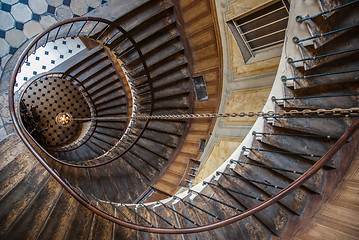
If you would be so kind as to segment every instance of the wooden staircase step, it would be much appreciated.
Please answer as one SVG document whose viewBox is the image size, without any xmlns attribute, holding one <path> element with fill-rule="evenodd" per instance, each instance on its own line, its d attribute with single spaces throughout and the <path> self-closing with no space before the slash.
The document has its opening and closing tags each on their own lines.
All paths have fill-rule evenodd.
<svg viewBox="0 0 359 240">
<path fill-rule="evenodd" d="M 161 131 L 169 133 L 178 135 L 182 135 L 183 133 L 183 123 L 181 122 L 170 121 L 162 120 L 151 120 L 148 125 L 148 129 L 158 130 Z"/>
<path fill-rule="evenodd" d="M 150 164 L 149 164 L 147 159 L 143 155 L 142 158 L 138 157 L 130 152 L 126 152 L 122 157 L 124 160 L 139 172 L 140 172 L 142 176 L 144 176 L 148 181 L 152 179 L 158 172 L 158 170 Z"/>
<path fill-rule="evenodd" d="M 161 109 L 180 108 L 189 108 L 189 101 L 187 96 L 183 96 L 185 97 L 180 97 L 168 99 L 162 100 L 156 100 L 154 103 L 154 108 L 157 109 Z"/>
<path fill-rule="evenodd" d="M 50 178 L 46 183 L 42 189 L 36 195 L 36 196 L 21 214 L 10 230 L 7 234 L 4 239 L 19 239 L 30 238 L 35 236 L 37 237 L 40 233 L 43 225 L 46 220 L 51 213 L 59 198 L 63 190 L 61 185 L 54 179 Z"/>
<path fill-rule="evenodd" d="M 98 92 L 99 92 L 104 89 L 111 88 L 122 88 L 122 85 L 119 79 L 115 74 L 111 75 L 107 78 L 104 78 L 97 82 L 97 84 L 86 88 L 87 92 L 91 95 L 95 94 Z"/>
<path fill-rule="evenodd" d="M 71 224 L 68 229 L 67 231 L 66 238 L 64 238 L 68 240 L 77 239 L 88 239 L 89 235 L 91 229 L 94 216 L 94 213 L 89 210 L 85 207 L 80 204 L 79 204 L 77 209 L 73 217 Z"/>
<path fill-rule="evenodd" d="M 38 193 L 43 187 L 48 180 L 50 176 L 48 172 L 38 163 L 24 179 L 18 184 L 14 187 L 10 193 L 3 197 L 0 201 L 1 206 L 0 213 L 0 236 L 3 240 L 5 236 L 21 216 L 21 215 L 36 197 Z M 26 198 L 23 197 L 23 193 L 28 193 Z"/>
<path fill-rule="evenodd" d="M 106 59 L 103 61 L 98 62 L 98 64 L 95 64 L 90 68 L 86 70 L 82 71 L 75 75 L 72 75 L 80 81 L 82 82 L 85 81 L 85 82 L 89 81 L 89 79 L 93 78 L 100 74 L 108 68 L 112 68 L 112 63 L 110 59 Z"/>
<path fill-rule="evenodd" d="M 122 116 L 126 116 L 127 114 L 127 110 L 128 110 L 126 106 L 119 106 L 115 108 L 102 109 L 97 111 L 98 117 L 106 117 L 115 116 L 117 117 Z"/>
<path fill-rule="evenodd" d="M 154 5 L 153 1 L 151 4 L 145 4 L 126 15 L 119 18 L 114 22 L 117 23 L 125 30 L 131 34 L 131 30 L 135 29 L 138 26 L 143 26 L 146 22 L 150 22 L 152 18 L 153 19 L 157 19 L 164 15 L 166 11 L 170 11 L 172 6 L 171 2 L 168 0 L 164 0 L 160 1 L 157 1 Z M 120 41 L 114 40 L 109 43 L 112 49 L 113 45 L 120 43 L 124 38 L 119 38 Z M 106 41 L 107 36 L 103 41 L 103 42 L 107 42 Z M 108 35 L 111 36 L 111 34 Z"/>
<path fill-rule="evenodd" d="M 261 151 L 249 151 L 248 158 L 258 163 L 266 166 L 304 173 L 313 165 L 310 161 L 299 156 L 277 153 Z M 323 181 L 324 173 L 323 169 L 321 169 L 311 178 L 303 185 L 310 190 L 320 194 L 322 190 L 322 185 Z M 272 148 L 269 146 L 258 141 L 254 141 L 252 147 L 252 148 L 270 150 L 277 150 L 276 148 Z M 278 173 L 292 180 L 296 180 L 299 176 L 299 174 L 287 172 L 286 171 L 274 170 Z"/>
<path fill-rule="evenodd" d="M 149 139 L 144 138 L 140 138 L 137 144 L 144 148 L 149 149 L 153 152 L 162 157 L 169 160 L 172 154 L 172 148 L 169 147 L 165 145 L 154 141 Z"/>
<path fill-rule="evenodd" d="M 101 72 L 95 76 L 92 77 L 87 79 L 84 79 L 80 82 L 87 88 L 85 89 L 90 89 L 97 85 L 98 84 L 102 83 L 105 80 L 117 75 L 113 68 L 106 68 L 102 70 L 101 71 Z"/>
<path fill-rule="evenodd" d="M 339 11 L 333 12 L 331 16 L 324 20 L 322 16 L 312 19 L 306 21 L 309 31 L 312 36 L 318 35 L 335 30 L 351 26 L 356 24 L 357 15 L 355 7 L 346 7 Z M 345 32 L 346 31 L 342 31 L 334 34 L 328 35 L 320 38 L 316 38 L 314 42 L 315 48 L 318 48 L 327 43 L 331 41 Z"/>
<path fill-rule="evenodd" d="M 1 181 L 0 190 L 0 199 L 10 191 L 14 188 L 14 186 L 20 182 L 35 166 L 37 163 L 37 161 L 29 151 L 24 151 L 26 152 L 21 153 L 18 155 L 9 163 L 0 170 L 0 183 Z M 23 160 L 26 159 L 25 161 Z"/>
<path fill-rule="evenodd" d="M 269 195 L 272 196 L 278 193 L 282 189 L 286 187 L 293 181 L 276 172 L 270 169 L 248 164 L 238 163 L 234 168 L 234 172 L 239 176 L 258 182 L 251 182 Z M 304 209 L 306 205 L 307 200 L 309 196 L 309 192 L 303 188 L 299 188 L 282 199 L 279 202 L 298 215 L 300 215 Z M 255 162 L 244 156 L 243 156 L 239 160 L 242 162 L 251 163 Z"/>
<path fill-rule="evenodd" d="M 183 228 L 196 227 L 195 223 L 201 225 L 216 221 L 215 220 L 212 216 L 207 215 L 196 208 L 190 205 L 179 200 L 175 200 L 173 204 L 172 202 L 172 206 L 178 213 L 182 214 L 178 215 L 178 223 L 181 228 Z M 186 235 L 186 239 L 210 239 L 210 233 L 208 232 L 202 232 L 194 234 Z M 195 201 L 193 201 L 187 196 L 183 198 L 183 199 L 188 202 L 192 203 L 193 205 L 198 206 L 201 208 L 203 207 Z M 193 223 L 183 217 L 181 215 L 186 216 L 189 219 L 194 222 L 194 223 Z M 216 236 L 220 235 L 221 236 L 220 234 L 216 234 Z"/>
<path fill-rule="evenodd" d="M 302 154 L 301 156 L 315 162 L 319 160 L 330 148 L 334 143 L 334 141 L 328 142 L 326 138 L 317 138 L 302 136 L 305 135 L 297 132 L 289 132 L 284 129 L 276 128 L 272 126 L 268 124 L 264 124 L 264 133 L 285 134 L 298 134 L 298 136 L 289 135 L 262 135 L 260 141 L 267 144 L 291 153 Z M 326 163 L 326 165 L 335 169 L 338 158 L 338 154 L 335 157 Z"/>
<path fill-rule="evenodd" d="M 105 219 L 100 216 L 96 215 L 95 214 L 92 226 L 90 235 L 88 239 L 94 239 L 92 240 L 103 239 L 113 239 L 113 231 L 114 225 L 112 222 Z M 102 208 L 99 205 L 98 203 L 98 208 Z M 111 211 L 111 209 L 107 210 L 110 211 Z"/>
<path fill-rule="evenodd" d="M 0 143 L 0 159 L 2 159 L 2 161 L 0 161 L 0 169 L 1 169 L 5 166 L 20 153 L 25 150 L 25 146 L 21 141 L 17 134 L 13 133 L 4 138 Z M 11 151 L 8 150 L 12 149 L 11 150 Z"/>
<path fill-rule="evenodd" d="M 94 102 L 94 104 L 98 105 L 99 104 L 103 103 L 107 103 L 112 100 L 116 98 L 121 98 L 125 96 L 123 92 L 122 91 L 120 92 L 116 90 L 118 89 L 106 89 L 105 91 L 98 93 L 96 98 L 92 98 Z"/>
<path fill-rule="evenodd" d="M 306 76 L 306 78 L 298 79 L 294 79 L 294 89 L 303 91 L 309 88 L 315 88 L 320 86 L 324 91 L 326 88 L 333 89 L 339 87 L 343 84 L 356 83 L 358 82 L 358 77 L 359 71 L 354 70 L 358 70 L 359 58 L 359 53 L 356 53 L 351 56 L 341 59 L 341 64 L 338 64 L 335 62 L 328 63 L 311 70 L 306 71 L 305 76 L 298 75 L 294 76 L 300 78 Z M 340 73 L 338 74 L 331 74 L 333 73 Z M 349 72 L 353 70 L 355 72 Z"/>
<path fill-rule="evenodd" d="M 221 176 L 218 181 L 221 186 L 230 188 L 242 194 L 231 192 L 229 193 L 236 198 L 240 203 L 248 209 L 254 207 L 262 201 L 256 200 L 256 198 L 264 200 L 271 197 L 265 193 L 246 181 L 239 179 L 231 177 L 225 176 Z M 278 236 L 280 236 L 286 225 L 290 217 L 289 211 L 280 204 L 276 203 L 263 210 L 254 215 L 269 229 Z M 223 172 L 231 174 L 231 171 L 227 169 Z M 246 194 L 247 196 L 241 195 Z"/>
<path fill-rule="evenodd" d="M 231 239 L 234 235 L 241 239 L 270 239 L 272 235 L 271 231 L 253 215 L 242 220 L 219 229 L 211 232 L 214 234 L 222 234 L 223 239 Z M 224 190 L 219 188 L 216 188 L 212 186 L 207 186 L 199 193 L 209 196 L 230 206 L 237 208 L 242 211 L 246 208 L 238 202 L 234 197 Z M 239 213 L 239 211 L 219 203 L 214 203 L 214 201 L 208 201 L 208 198 L 197 196 L 199 198 L 198 202 L 203 202 L 203 208 L 212 212 L 213 212 L 222 219 L 225 219 Z"/>
<path fill-rule="evenodd" d="M 75 213 L 77 209 L 79 204 L 75 198 L 74 198 L 68 193 L 64 190 L 61 195 L 57 203 L 54 207 L 48 219 L 42 229 L 40 234 L 38 238 L 39 240 L 58 239 L 65 239 L 68 229 L 72 222 Z"/>
<path fill-rule="evenodd" d="M 162 132 L 150 130 L 146 130 L 142 136 L 145 138 L 153 140 L 163 144 L 171 147 L 176 148 L 179 140 L 179 138 L 178 136 Z"/>
<path fill-rule="evenodd" d="M 347 31 L 338 37 L 322 46 L 316 49 L 310 45 L 305 47 L 299 44 L 299 48 L 302 58 L 302 59 L 306 59 L 316 57 L 315 59 L 309 60 L 304 60 L 304 70 L 308 70 L 313 69 L 327 63 L 339 60 L 344 57 L 350 56 L 357 52 L 359 47 L 359 33 L 353 29 L 349 31 Z M 323 56 L 328 55 L 330 56 L 320 57 L 317 56 Z M 335 55 L 329 55 L 333 53 Z"/>
<path fill-rule="evenodd" d="M 166 26 L 166 28 L 162 29 L 146 39 L 138 43 L 139 47 L 139 48 L 144 56 L 151 54 L 152 51 L 156 51 L 161 50 L 162 46 L 166 46 L 172 42 L 179 41 L 179 34 L 176 29 L 174 25 L 168 25 L 170 26 Z M 125 65 L 133 64 L 139 58 L 138 52 L 136 50 L 132 50 L 132 51 L 122 57 L 121 58 L 121 59 Z"/>
<path fill-rule="evenodd" d="M 288 98 L 298 97 L 298 100 L 284 100 L 283 107 L 287 108 L 300 109 L 328 109 L 341 108 L 345 109 L 353 107 L 359 105 L 359 90 L 354 86 L 359 84 L 353 84 L 352 88 L 344 88 L 340 89 L 338 88 L 334 90 L 320 92 L 308 94 L 294 94 L 292 90 L 286 88 L 286 92 L 285 97 Z M 311 97 L 311 96 L 319 98 L 304 98 L 307 97 Z M 352 96 L 348 96 L 347 94 L 353 94 Z"/>
<path fill-rule="evenodd" d="M 146 148 L 141 146 L 137 144 L 131 148 L 130 151 L 132 153 L 138 157 L 136 158 L 142 158 L 142 160 L 147 162 L 156 169 L 162 169 L 167 162 L 167 159 L 157 155 L 157 154 L 153 152 Z"/>
<path fill-rule="evenodd" d="M 314 134 L 322 136 L 340 137 L 351 124 L 351 120 L 348 118 L 315 118 L 297 117 L 295 118 L 277 118 L 273 121 L 272 125 L 278 127 L 295 130 L 298 131 L 310 134 Z"/>
<path fill-rule="evenodd" d="M 175 17 L 169 12 L 165 12 L 160 18 L 156 19 L 152 19 L 149 21 L 147 21 L 146 27 L 139 26 L 131 31 L 131 35 L 135 41 L 139 44 L 143 41 L 157 35 L 159 33 L 158 32 L 162 31 L 167 28 L 171 28 L 172 26 L 176 21 Z M 123 37 L 113 41 L 108 48 L 116 50 L 116 47 L 121 43 L 120 48 L 122 52 L 127 49 L 131 48 L 133 46 L 131 42 L 128 40 L 124 42 L 120 41 L 123 41 Z"/>
<path fill-rule="evenodd" d="M 154 98 L 157 99 L 175 96 L 178 95 L 182 95 L 189 94 L 190 92 L 190 88 L 188 85 L 188 81 L 185 81 L 181 82 L 177 82 L 177 84 L 170 86 L 169 86 L 165 88 L 157 89 L 154 90 Z"/>
<path fill-rule="evenodd" d="M 186 79 L 187 81 L 190 76 L 189 72 L 188 71 L 185 67 L 182 68 L 176 69 L 169 69 L 169 71 L 164 73 L 163 75 L 155 76 L 157 77 L 152 77 L 153 83 L 153 88 L 158 89 L 156 88 L 166 87 L 166 85 L 171 85 L 185 79 Z"/>
</svg>

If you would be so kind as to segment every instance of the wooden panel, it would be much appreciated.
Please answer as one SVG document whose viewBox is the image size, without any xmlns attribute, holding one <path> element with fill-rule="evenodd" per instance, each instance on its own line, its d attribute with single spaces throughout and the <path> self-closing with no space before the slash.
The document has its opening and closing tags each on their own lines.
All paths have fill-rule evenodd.
<svg viewBox="0 0 359 240">
<path fill-rule="evenodd" d="M 327 203 L 297 235 L 294 239 L 298 240 L 321 239 L 337 240 L 338 239 L 359 239 L 359 155 L 357 155 L 344 178 L 334 192 L 332 196 Z"/>
<path fill-rule="evenodd" d="M 184 33 L 191 51 L 192 67 L 192 77 L 197 76 L 203 76 L 206 83 L 209 99 L 194 103 L 194 113 L 214 113 L 218 112 L 219 104 L 222 88 L 222 53 L 219 30 L 217 20 L 215 5 L 213 0 L 183 0 L 179 1 L 173 1 L 179 15 L 178 20 L 183 28 Z M 173 194 L 178 191 L 179 187 L 177 184 L 180 182 L 182 176 L 185 172 L 185 167 L 191 159 L 198 160 L 201 154 L 198 150 L 199 139 L 208 139 L 215 123 L 215 119 L 193 119 L 187 135 L 179 150 L 169 166 L 161 174 L 157 182 L 153 182 L 152 186 L 159 190 L 168 194 Z"/>
</svg>

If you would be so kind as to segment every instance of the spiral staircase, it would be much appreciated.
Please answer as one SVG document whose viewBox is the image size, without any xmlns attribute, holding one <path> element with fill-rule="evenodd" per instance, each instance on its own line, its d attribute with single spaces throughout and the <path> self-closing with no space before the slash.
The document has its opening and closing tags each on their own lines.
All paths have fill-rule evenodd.
<svg viewBox="0 0 359 240">
<path fill-rule="evenodd" d="M 356 154 L 359 142 L 358 133 L 358 82 L 359 60 L 358 1 L 315 1 L 323 12 L 309 17 L 298 1 L 292 1 L 283 52 L 271 95 L 251 132 L 243 143 L 223 165 L 202 183 L 174 196 L 163 195 L 157 202 L 146 202 L 147 189 L 171 163 L 175 159 L 190 126 L 189 114 L 193 113 L 194 95 L 191 72 L 191 62 L 186 53 L 188 44 L 179 25 L 172 0 L 144 1 L 123 2 L 123 9 L 107 17 L 100 10 L 97 17 L 85 17 L 65 20 L 54 25 L 31 41 L 17 61 L 9 87 L 9 108 L 16 131 L 0 142 L 0 168 L 0 239 L 266 239 L 290 239 L 330 197 L 333 190 L 342 179 Z M 72 138 L 58 144 L 38 141 L 29 131 L 19 113 L 21 99 L 30 99 L 44 85 L 63 81 L 54 91 L 60 92 L 66 82 L 84 105 L 83 114 L 70 113 L 74 119 Z M 16 75 L 30 53 L 51 41 L 78 36 L 87 48 L 48 72 L 36 76 L 15 93 Z M 70 111 L 66 104 L 60 104 L 66 108 L 57 107 L 52 115 Z M 48 118 L 48 124 L 55 123 L 55 118 Z M 150 116 L 160 116 L 155 120 Z M 179 115 L 183 118 L 170 118 Z"/>
</svg>

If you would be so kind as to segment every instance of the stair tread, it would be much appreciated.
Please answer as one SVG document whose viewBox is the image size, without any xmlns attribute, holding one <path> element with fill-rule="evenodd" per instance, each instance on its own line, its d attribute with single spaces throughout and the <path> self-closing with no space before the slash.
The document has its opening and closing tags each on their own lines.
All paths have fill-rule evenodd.
<svg viewBox="0 0 359 240">
<path fill-rule="evenodd" d="M 50 176 L 48 172 L 39 164 L 37 164 L 34 169 L 31 170 L 22 181 L 13 188 L 10 193 L 3 197 L 0 201 L 2 207 L 0 211 L 0 226 L 1 230 L 0 232 L 0 236 L 2 239 L 8 231 L 12 224 L 17 221 L 17 219 L 21 217 L 22 212 L 26 210 L 26 208 L 36 196 L 48 180 Z M 24 198 L 24 193 L 26 194 L 26 198 Z M 30 181 L 33 184 L 29 184 Z"/>
<path fill-rule="evenodd" d="M 250 151 L 248 158 L 263 165 L 292 171 L 301 172 L 303 173 L 309 169 L 312 165 L 309 161 L 302 158 L 298 156 L 290 155 L 279 153 L 263 152 L 255 151 Z M 303 185 L 309 189 L 317 193 L 321 193 L 322 184 L 324 175 L 323 169 L 320 169 L 314 176 L 308 180 Z M 283 171 L 275 170 L 275 171 L 284 176 L 288 177 L 289 179 L 296 180 L 300 175 L 296 174 Z M 269 146 L 259 142 L 255 141 L 251 147 L 261 149 L 276 150 L 269 147 Z"/>
<path fill-rule="evenodd" d="M 37 162 L 33 155 L 28 151 L 25 152 L 18 155 L 9 163 L 0 170 L 0 180 L 1 184 L 0 189 L 0 199 L 5 195 L 20 181 L 33 169 Z"/>
<path fill-rule="evenodd" d="M 61 185 L 57 181 L 52 178 L 50 178 L 41 190 L 36 196 L 34 200 L 27 207 L 20 217 L 14 224 L 11 230 L 7 233 L 8 238 L 16 239 L 20 239 L 29 238 L 32 236 L 37 236 L 40 234 L 41 228 L 43 224 L 52 210 L 53 205 L 56 203 L 63 189 Z"/>
<path fill-rule="evenodd" d="M 288 152 L 299 154 L 306 154 L 301 156 L 308 159 L 314 161 L 318 161 L 330 148 L 334 143 L 334 141 L 328 142 L 326 138 L 315 138 L 311 137 L 301 136 L 300 137 L 301 133 L 294 133 L 300 136 L 288 136 L 284 135 L 278 136 L 267 135 L 263 135 L 260 141 L 267 144 L 278 148 Z M 264 124 L 264 133 L 287 134 L 294 134 L 280 128 L 273 127 L 267 123 L 268 124 Z M 337 155 L 325 164 L 334 168 L 336 167 L 336 163 L 338 159 L 338 155 Z M 312 154 L 314 156 L 308 156 Z"/>
<path fill-rule="evenodd" d="M 287 187 L 293 181 L 269 169 L 264 168 L 257 166 L 242 163 L 238 163 L 235 167 L 233 171 L 236 172 L 239 176 L 264 183 L 269 184 L 273 186 L 278 186 L 278 188 L 274 187 L 268 186 L 254 182 L 252 183 L 272 196 L 276 194 L 283 188 Z M 289 209 L 298 215 L 300 215 L 304 209 L 307 199 L 309 196 L 309 192 L 302 188 L 300 188 L 295 190 L 284 198 L 279 201 Z M 243 155 L 239 160 L 242 162 L 255 163 L 248 158 Z"/>
<path fill-rule="evenodd" d="M 277 203 L 271 205 L 267 208 L 255 214 L 256 217 L 260 219 L 262 223 L 274 233 L 278 236 L 280 236 L 285 227 L 286 224 L 290 217 L 290 212 Z M 260 198 L 264 200 L 268 199 L 270 196 L 261 191 L 253 185 L 246 182 L 240 179 L 221 176 L 218 181 L 220 185 L 224 187 L 228 187 L 241 193 L 249 195 L 255 198 Z M 235 196 L 238 201 L 248 209 L 253 207 L 260 203 L 260 201 L 235 193 L 231 192 L 231 195 Z M 230 173 L 232 171 L 225 170 L 226 173 Z"/>
<path fill-rule="evenodd" d="M 53 210 L 48 220 L 42 230 L 40 235 L 39 235 L 38 239 L 42 239 L 46 240 L 51 239 L 64 239 L 66 235 L 68 229 L 72 222 L 73 216 L 79 204 L 72 196 L 65 191 L 64 190 L 61 196 Z"/>
</svg>

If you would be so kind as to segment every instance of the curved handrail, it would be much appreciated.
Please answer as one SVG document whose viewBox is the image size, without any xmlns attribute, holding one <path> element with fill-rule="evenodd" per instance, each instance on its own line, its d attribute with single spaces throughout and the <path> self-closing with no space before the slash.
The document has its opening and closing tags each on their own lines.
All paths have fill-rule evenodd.
<svg viewBox="0 0 359 240">
<path fill-rule="evenodd" d="M 54 40 L 58 39 L 58 34 L 62 26 L 69 24 L 71 24 L 70 29 L 67 33 L 66 37 L 70 37 L 68 35 L 72 27 L 75 22 L 84 22 L 84 25 L 80 29 L 76 37 L 81 36 L 80 34 L 87 22 L 93 22 L 104 23 L 115 28 L 123 34 L 131 43 L 141 59 L 150 90 L 152 102 L 151 103 L 148 115 L 152 115 L 154 106 L 154 93 L 150 75 L 144 56 L 132 36 L 125 30 L 121 26 L 106 19 L 95 17 L 78 17 L 76 18 L 68 19 L 55 23 L 46 30 L 40 33 L 32 40 L 19 57 L 12 72 L 9 89 L 9 105 L 10 115 L 15 126 L 15 128 L 21 136 L 27 133 L 21 124 L 19 124 L 19 120 L 15 114 L 14 95 L 14 88 L 16 80 L 16 76 L 20 69 L 22 63 L 24 62 L 32 48 L 34 47 L 36 52 L 39 42 L 43 37 L 47 35 L 45 44 L 49 41 L 49 37 L 52 30 L 58 29 Z M 53 160 L 65 165 L 78 168 L 92 168 L 102 166 L 118 159 L 130 150 L 139 140 L 145 131 L 150 121 L 147 119 L 136 139 L 118 155 L 106 161 L 90 165 L 81 165 L 65 162 L 55 158 L 41 147 L 31 136 L 29 136 L 37 147 Z M 96 23 L 90 32 L 91 33 L 97 25 Z M 85 164 L 91 163 L 91 160 L 87 160 Z"/>
</svg>

